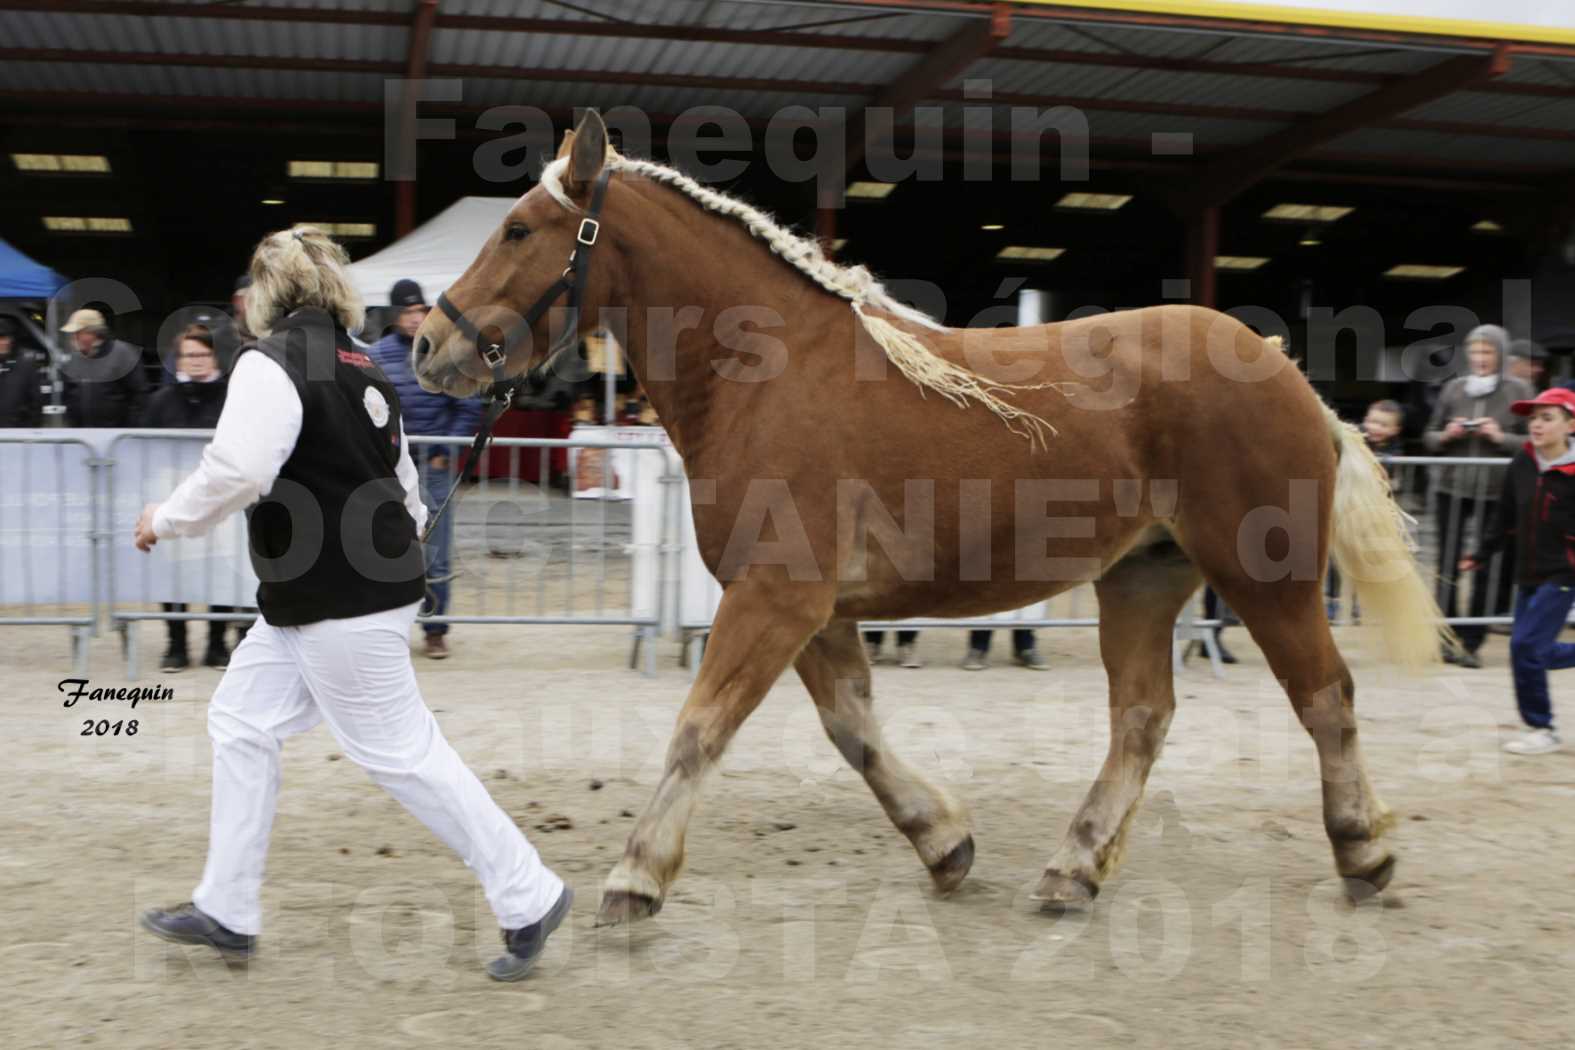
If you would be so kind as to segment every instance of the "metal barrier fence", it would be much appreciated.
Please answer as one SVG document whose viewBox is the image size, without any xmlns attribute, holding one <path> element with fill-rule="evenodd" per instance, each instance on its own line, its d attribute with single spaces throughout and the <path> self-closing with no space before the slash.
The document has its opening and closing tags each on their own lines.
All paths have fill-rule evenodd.
<svg viewBox="0 0 1575 1050">
<path fill-rule="evenodd" d="M 89 641 L 96 632 L 101 598 L 99 549 L 107 539 L 101 493 L 109 464 L 89 440 L 52 431 L 0 431 L 0 627 L 47 625 L 71 627 L 73 665 L 77 673 L 86 674 Z M 84 560 L 88 566 L 85 576 L 79 571 Z"/>
<path fill-rule="evenodd" d="M 704 636 L 720 589 L 698 558 L 682 465 L 660 431 L 607 432 L 567 439 L 498 438 L 474 481 L 454 499 L 445 528 L 449 563 L 435 562 L 430 576 L 448 590 L 443 610 L 423 609 L 421 624 L 548 624 L 630 627 L 633 667 L 643 649 L 647 672 L 654 664 L 652 640 L 660 632 Z M 81 671 L 102 613 L 122 635 L 129 675 L 136 677 L 136 624 L 148 620 L 251 621 L 256 582 L 245 555 L 245 520 L 238 515 L 206 538 L 163 541 L 150 557 L 121 542 L 144 503 L 164 498 L 197 463 L 209 431 L 0 431 L 0 626 L 60 625 L 72 628 L 74 661 Z M 1435 581 L 1447 622 L 1466 630 L 1513 622 L 1513 551 L 1468 577 L 1454 569 L 1461 556 L 1475 550 L 1491 519 L 1507 458 L 1394 457 L 1386 460 L 1400 505 L 1415 517 L 1419 561 Z M 1097 626 L 1097 608 L 1086 585 L 1028 609 L 972 620 L 932 618 L 863 624 L 866 629 L 1029 629 Z M 429 506 L 438 503 L 451 486 L 468 438 L 410 437 Z M 1360 611 L 1343 593 L 1338 573 L 1331 573 L 1328 591 L 1331 620 L 1348 624 Z M 1200 617 L 1190 605 L 1180 624 L 1181 636 L 1206 641 L 1221 620 Z M 556 474 L 567 475 L 567 494 L 541 483 Z M 162 608 L 165 603 L 207 604 L 207 611 Z M 587 450 L 604 450 L 597 463 L 582 467 Z M 589 472 L 600 484 L 581 485 Z"/>
<path fill-rule="evenodd" d="M 497 438 L 479 464 L 474 484 L 457 495 L 428 547 L 429 579 L 446 590 L 443 612 L 424 611 L 420 624 L 481 623 L 633 627 L 632 668 L 643 651 L 648 672 L 654 668 L 654 637 L 671 622 L 670 596 L 676 593 L 679 567 L 672 508 L 682 476 L 681 463 L 659 430 L 614 441 L 601 436 L 563 439 Z M 410 436 L 429 506 L 439 505 L 451 487 L 468 439 Z M 568 493 L 558 493 L 546 482 L 556 472 L 566 477 Z M 595 449 L 599 463 L 582 472 L 582 457 Z M 442 466 L 433 466 L 433 452 L 447 454 Z M 597 483 L 588 490 L 581 485 L 587 473 Z M 554 471 L 556 453 L 564 470 Z"/>
</svg>

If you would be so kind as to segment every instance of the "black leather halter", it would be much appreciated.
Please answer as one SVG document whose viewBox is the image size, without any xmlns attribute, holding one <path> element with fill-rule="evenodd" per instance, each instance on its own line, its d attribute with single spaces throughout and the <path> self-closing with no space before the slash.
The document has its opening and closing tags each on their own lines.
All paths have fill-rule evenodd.
<svg viewBox="0 0 1575 1050">
<path fill-rule="evenodd" d="M 599 238 L 601 224 L 599 219 L 612 169 L 604 166 L 596 181 L 585 217 L 581 220 L 568 263 L 561 275 L 527 310 L 519 323 L 505 334 L 501 343 L 483 339 L 480 330 L 454 305 L 445 292 L 437 296 L 436 305 L 470 341 L 492 374 L 488 405 L 466 460 L 448 497 L 430 518 L 420 540 L 425 543 L 463 482 L 468 480 L 475 464 L 490 441 L 494 425 L 511 404 L 517 391 L 543 388 L 550 376 L 561 372 L 567 358 L 580 352 L 579 327 L 591 252 Z M 563 332 L 549 349 L 542 362 L 513 380 L 504 372 L 509 349 L 528 342 L 535 324 L 561 299 L 567 296 L 568 319 Z"/>
</svg>

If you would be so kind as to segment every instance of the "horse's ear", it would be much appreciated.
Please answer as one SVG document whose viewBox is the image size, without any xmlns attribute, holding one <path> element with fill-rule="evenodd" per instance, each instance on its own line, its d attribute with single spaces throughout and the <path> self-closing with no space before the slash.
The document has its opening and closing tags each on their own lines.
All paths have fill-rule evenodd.
<svg viewBox="0 0 1575 1050">
<path fill-rule="evenodd" d="M 565 188 L 571 196 L 580 196 L 586 193 L 600 174 L 607 158 L 607 129 L 597 110 L 589 109 L 584 115 L 572 134 L 572 139 L 566 139 L 565 147 L 569 150 L 569 162 Z"/>
</svg>

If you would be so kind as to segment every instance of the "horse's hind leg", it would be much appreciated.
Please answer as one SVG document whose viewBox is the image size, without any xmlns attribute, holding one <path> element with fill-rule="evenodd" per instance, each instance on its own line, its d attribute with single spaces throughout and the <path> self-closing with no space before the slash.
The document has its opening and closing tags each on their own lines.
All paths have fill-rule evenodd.
<svg viewBox="0 0 1575 1050">
<path fill-rule="evenodd" d="M 1100 607 L 1100 646 L 1110 685 L 1111 740 L 1103 767 L 1033 894 L 1034 899 L 1062 904 L 1083 903 L 1092 899 L 1120 862 L 1128 827 L 1136 812 L 1150 770 L 1161 749 L 1174 709 L 1172 642 L 1175 618 L 1202 581 L 1199 572 L 1175 543 L 1168 540 L 1130 553 L 1095 583 Z"/>
<path fill-rule="evenodd" d="M 685 832 L 705 774 L 714 767 L 731 738 L 805 644 L 827 622 L 834 595 L 829 585 L 797 584 L 753 574 L 725 590 L 698 675 L 679 716 L 667 754 L 663 776 L 652 799 L 632 830 L 623 857 L 606 879 L 597 922 L 605 924 L 643 918 L 659 911 L 666 891 L 683 864 Z"/>
<path fill-rule="evenodd" d="M 945 792 L 911 769 L 884 744 L 872 710 L 871 679 L 867 655 L 853 621 L 839 620 L 828 625 L 804 648 L 795 665 L 815 703 L 825 731 L 844 758 L 861 773 L 895 826 L 910 840 L 941 892 L 949 892 L 962 882 L 972 864 L 974 847 L 966 811 Z"/>
<path fill-rule="evenodd" d="M 1359 745 L 1354 708 L 1354 682 L 1334 643 L 1323 605 L 1320 580 L 1284 580 L 1269 584 L 1254 582 L 1237 565 L 1228 565 L 1221 574 L 1206 566 L 1211 582 L 1238 615 L 1264 653 L 1276 678 L 1282 683 L 1299 718 L 1317 748 L 1323 791 L 1323 818 L 1339 874 L 1346 879 L 1347 892 L 1358 901 L 1385 887 L 1392 877 L 1395 859 L 1382 838 L 1394 819 L 1372 790 Z"/>
</svg>

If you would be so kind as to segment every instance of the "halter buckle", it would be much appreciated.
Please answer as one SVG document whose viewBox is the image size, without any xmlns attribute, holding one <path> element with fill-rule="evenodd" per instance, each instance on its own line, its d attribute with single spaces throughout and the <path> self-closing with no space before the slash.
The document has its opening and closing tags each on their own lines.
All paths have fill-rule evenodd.
<svg viewBox="0 0 1575 1050">
<path fill-rule="evenodd" d="M 599 235 L 600 221 L 590 218 L 584 218 L 581 223 L 576 238 L 577 243 L 586 246 L 591 246 L 595 244 Z"/>
<path fill-rule="evenodd" d="M 506 359 L 506 354 L 503 347 L 497 344 L 490 344 L 480 351 L 480 355 L 484 363 L 490 368 L 495 369 L 502 365 Z"/>
</svg>

